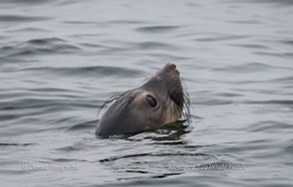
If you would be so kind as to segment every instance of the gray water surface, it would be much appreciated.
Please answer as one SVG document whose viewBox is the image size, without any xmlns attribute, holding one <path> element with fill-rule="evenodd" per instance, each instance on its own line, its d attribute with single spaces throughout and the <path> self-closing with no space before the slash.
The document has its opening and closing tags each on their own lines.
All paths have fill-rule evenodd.
<svg viewBox="0 0 293 187">
<path fill-rule="evenodd" d="M 291 186 L 293 182 L 293 5 L 292 0 L 239 0 L 175 1 L 171 0 L 147 1 L 127 1 L 27 0 L 1 0 L 0 8 L 0 186 L 93 186 L 97 185 L 132 186 Z M 94 134 L 98 119 L 97 113 L 102 104 L 112 95 L 138 86 L 168 62 L 176 64 L 190 96 L 191 106 L 191 118 L 187 126 L 180 124 L 153 132 L 142 133 L 126 138 L 99 139 Z"/>
</svg>

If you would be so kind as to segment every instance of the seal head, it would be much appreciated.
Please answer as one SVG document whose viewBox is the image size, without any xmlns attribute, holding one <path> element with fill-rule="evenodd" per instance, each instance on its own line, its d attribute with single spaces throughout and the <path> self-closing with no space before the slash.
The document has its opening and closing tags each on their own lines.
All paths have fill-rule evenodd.
<svg viewBox="0 0 293 187">
<path fill-rule="evenodd" d="M 186 97 L 184 93 L 180 78 L 180 74 L 176 67 L 177 65 L 168 63 L 155 75 L 149 79 L 146 83 L 137 88 L 126 91 L 120 94 L 116 100 L 105 113 L 100 120 L 96 131 L 96 135 L 101 136 L 106 136 L 126 134 L 133 134 L 145 131 L 158 129 L 164 125 L 170 123 L 177 121 L 182 115 Z"/>
</svg>

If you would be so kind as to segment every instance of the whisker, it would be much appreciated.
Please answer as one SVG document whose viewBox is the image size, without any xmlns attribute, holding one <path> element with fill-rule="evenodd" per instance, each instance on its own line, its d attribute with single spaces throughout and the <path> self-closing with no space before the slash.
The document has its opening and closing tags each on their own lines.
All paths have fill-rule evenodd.
<svg viewBox="0 0 293 187">
<path fill-rule="evenodd" d="M 99 115 L 102 109 L 108 104 L 118 99 L 123 93 L 119 93 L 114 95 L 113 95 L 105 101 L 99 109 L 96 117 L 98 118 Z"/>
<path fill-rule="evenodd" d="M 190 99 L 186 86 L 182 80 L 182 87 L 183 91 L 184 103 L 183 107 L 182 116 L 186 120 L 188 121 L 190 117 L 190 105 L 191 107 Z"/>
</svg>

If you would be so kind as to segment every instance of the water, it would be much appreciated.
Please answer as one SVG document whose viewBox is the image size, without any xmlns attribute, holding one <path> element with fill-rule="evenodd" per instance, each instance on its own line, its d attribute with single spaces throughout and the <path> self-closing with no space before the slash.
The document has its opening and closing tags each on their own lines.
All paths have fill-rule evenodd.
<svg viewBox="0 0 293 187">
<path fill-rule="evenodd" d="M 1 0 L 0 5 L 0 179 L 1 186 L 92 186 L 97 185 L 136 186 L 290 186 L 293 182 L 293 164 L 292 160 L 293 148 L 293 63 L 293 0 L 256 0 L 162 1 L 123 1 L 15 0 Z M 97 123 L 97 112 L 102 103 L 113 94 L 138 86 L 168 62 L 176 63 L 190 95 L 192 117 L 186 129 L 180 124 L 154 132 L 142 133 L 123 139 L 98 139 L 94 134 Z"/>
</svg>

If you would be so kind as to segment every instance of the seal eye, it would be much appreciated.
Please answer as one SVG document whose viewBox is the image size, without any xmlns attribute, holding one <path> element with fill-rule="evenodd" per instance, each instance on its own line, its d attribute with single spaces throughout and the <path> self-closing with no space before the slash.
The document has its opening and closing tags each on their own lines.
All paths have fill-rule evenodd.
<svg viewBox="0 0 293 187">
<path fill-rule="evenodd" d="M 151 106 L 153 108 L 155 108 L 157 105 L 157 100 L 153 97 L 151 95 L 147 95 L 146 100 L 150 107 Z"/>
</svg>

